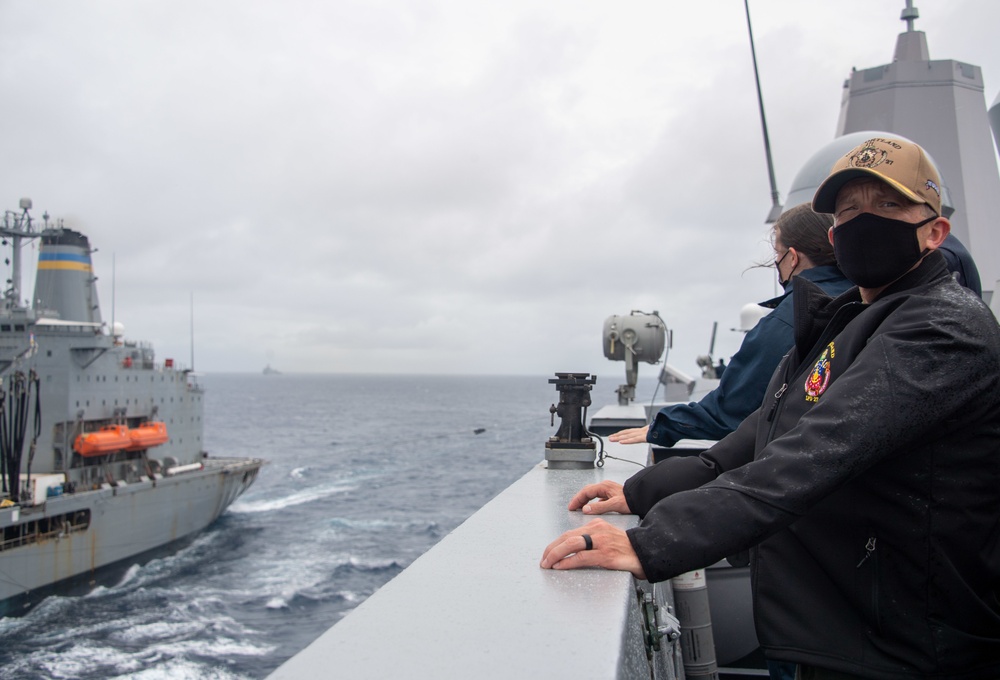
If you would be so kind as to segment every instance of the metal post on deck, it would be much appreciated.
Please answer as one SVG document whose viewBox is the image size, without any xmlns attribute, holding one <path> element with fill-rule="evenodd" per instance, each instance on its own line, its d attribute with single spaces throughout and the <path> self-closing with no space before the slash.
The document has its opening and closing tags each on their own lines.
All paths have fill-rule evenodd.
<svg viewBox="0 0 1000 680">
<path fill-rule="evenodd" d="M 704 570 L 696 570 L 681 575 L 671 580 L 674 596 L 676 613 L 681 627 L 681 647 L 685 676 L 689 680 L 719 680 L 710 612 L 707 584 Z"/>
</svg>

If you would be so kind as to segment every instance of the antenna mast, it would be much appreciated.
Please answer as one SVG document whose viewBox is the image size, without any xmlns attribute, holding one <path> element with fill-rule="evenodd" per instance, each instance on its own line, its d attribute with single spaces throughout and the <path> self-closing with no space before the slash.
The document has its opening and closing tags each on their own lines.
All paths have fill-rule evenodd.
<svg viewBox="0 0 1000 680">
<path fill-rule="evenodd" d="M 771 224 L 776 222 L 782 211 L 782 207 L 776 185 L 768 132 L 761 89 L 749 10 L 749 0 L 744 0 L 752 57 L 763 136 L 771 192 L 772 206 L 765 223 Z"/>
<path fill-rule="evenodd" d="M 900 19 L 905 22 L 907 26 L 906 31 L 909 32 L 914 32 L 914 20 L 919 18 L 919 12 L 917 8 L 912 5 L 912 0 L 906 0 L 905 7 L 901 13 Z"/>
<path fill-rule="evenodd" d="M 3 291 L 4 305 L 9 309 L 21 307 L 21 251 L 22 239 L 33 239 L 39 237 L 39 233 L 34 230 L 31 217 L 29 211 L 32 207 L 32 199 L 22 198 L 20 204 L 21 214 L 6 210 L 0 223 L 0 236 L 3 240 L 3 246 L 7 245 L 6 239 L 10 238 L 12 245 L 12 263 L 11 278 L 7 281 L 8 287 Z M 45 213 L 44 217 L 47 228 L 49 214 Z"/>
<path fill-rule="evenodd" d="M 193 290 L 190 294 L 190 335 L 191 333 L 190 341 L 191 363 L 191 370 L 193 373 L 195 369 L 194 356 L 194 318 L 193 295 Z"/>
</svg>

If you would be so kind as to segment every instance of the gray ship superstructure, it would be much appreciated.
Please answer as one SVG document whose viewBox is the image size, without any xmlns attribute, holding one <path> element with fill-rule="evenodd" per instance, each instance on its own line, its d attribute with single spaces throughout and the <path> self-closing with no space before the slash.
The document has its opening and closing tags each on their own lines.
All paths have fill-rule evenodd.
<svg viewBox="0 0 1000 680">
<path fill-rule="evenodd" d="M 901 14 L 907 28 L 898 37 L 891 63 L 870 68 L 854 69 L 845 82 L 836 137 L 873 130 L 889 132 L 919 143 L 933 158 L 946 189 L 944 199 L 946 216 L 951 220 L 951 232 L 974 253 L 988 301 L 1000 276 L 1000 232 L 995 225 L 1000 211 L 1000 180 L 986 105 L 982 68 L 952 59 L 931 59 L 926 33 L 915 29 L 914 22 L 920 15 L 910 2 Z"/>
<path fill-rule="evenodd" d="M 0 525 L 0 613 L 16 611 L 41 589 L 167 544 L 205 528 L 254 482 L 262 460 L 209 458 L 203 449 L 203 390 L 192 371 L 175 366 L 171 359 L 158 364 L 152 346 L 124 340 L 119 323 L 108 328 L 101 316 L 87 236 L 48 221 L 37 231 L 29 213 L 30 201 L 22 200 L 20 213 L 6 212 L 0 230 L 4 244 L 11 247 L 11 274 L 0 311 Z M 35 287 L 30 305 L 21 302 L 21 249 L 29 239 L 39 241 Z"/>
</svg>

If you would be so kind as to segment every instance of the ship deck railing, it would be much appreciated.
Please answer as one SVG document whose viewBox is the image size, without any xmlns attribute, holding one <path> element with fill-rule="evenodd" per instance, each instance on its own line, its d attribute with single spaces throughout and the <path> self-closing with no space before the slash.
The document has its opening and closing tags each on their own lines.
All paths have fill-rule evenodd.
<svg viewBox="0 0 1000 680">
<path fill-rule="evenodd" d="M 271 680 L 322 676 L 334 668 L 338 677 L 434 679 L 464 677 L 508 679 L 526 677 L 621 678 L 682 678 L 678 644 L 665 641 L 651 663 L 647 658 L 637 587 L 652 593 L 652 587 L 624 572 L 588 569 L 561 572 L 539 568 L 543 548 L 564 531 L 585 525 L 593 517 L 566 509 L 569 500 L 582 486 L 606 479 L 622 482 L 645 464 L 646 448 L 609 444 L 608 448 L 619 460 L 608 459 L 604 467 L 581 470 L 548 470 L 543 462 L 535 466 L 302 651 L 271 674 Z M 636 525 L 637 517 L 611 514 L 603 518 L 622 529 Z"/>
</svg>

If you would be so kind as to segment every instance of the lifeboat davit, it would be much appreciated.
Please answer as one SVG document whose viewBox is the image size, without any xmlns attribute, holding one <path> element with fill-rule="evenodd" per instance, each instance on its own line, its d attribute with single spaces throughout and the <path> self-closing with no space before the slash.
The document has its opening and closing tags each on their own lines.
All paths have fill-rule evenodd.
<svg viewBox="0 0 1000 680">
<path fill-rule="evenodd" d="M 123 425 L 108 425 L 95 432 L 83 433 L 76 438 L 74 448 L 81 456 L 96 456 L 126 449 L 132 441 L 129 435 L 129 429 Z"/>
<path fill-rule="evenodd" d="M 128 430 L 131 441 L 130 445 L 125 448 L 129 451 L 136 451 L 160 445 L 166 443 L 169 438 L 165 423 L 161 422 L 148 422 Z"/>
</svg>

